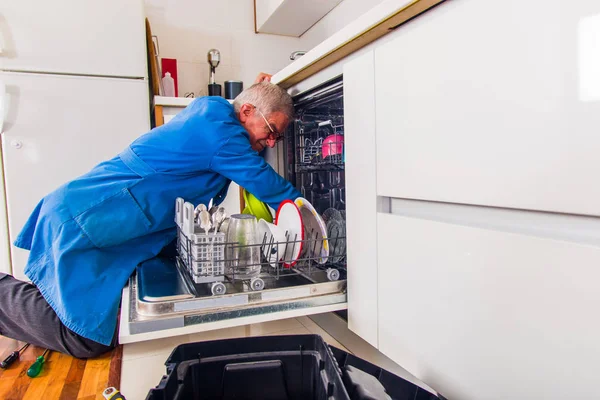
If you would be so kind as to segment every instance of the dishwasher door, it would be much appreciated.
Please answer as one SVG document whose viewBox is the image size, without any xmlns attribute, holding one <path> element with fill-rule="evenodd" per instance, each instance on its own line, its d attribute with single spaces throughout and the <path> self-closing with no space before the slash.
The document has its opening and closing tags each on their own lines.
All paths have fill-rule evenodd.
<svg viewBox="0 0 600 400">
<path fill-rule="evenodd" d="M 346 280 L 329 281 L 325 275 L 313 274 L 309 277 L 293 273 L 281 275 L 278 279 L 262 274 L 265 284 L 265 290 L 253 291 L 245 282 L 227 283 L 227 295 L 211 295 L 209 285 L 194 284 L 187 277 L 179 259 L 167 258 L 155 258 L 140 265 L 123 291 L 119 337 L 119 343 L 128 343 L 193 333 L 327 312 L 341 310 L 347 307 Z"/>
</svg>

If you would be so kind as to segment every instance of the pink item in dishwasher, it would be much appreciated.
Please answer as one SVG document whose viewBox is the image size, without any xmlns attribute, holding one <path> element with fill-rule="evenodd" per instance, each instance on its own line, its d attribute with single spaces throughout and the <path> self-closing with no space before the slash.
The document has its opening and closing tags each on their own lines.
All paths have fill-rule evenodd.
<svg viewBox="0 0 600 400">
<path fill-rule="evenodd" d="M 331 135 L 325 138 L 322 145 L 322 157 L 325 158 L 329 156 L 336 155 L 341 155 L 343 152 L 344 136 L 339 134 L 334 134 L 336 135 Z"/>
</svg>

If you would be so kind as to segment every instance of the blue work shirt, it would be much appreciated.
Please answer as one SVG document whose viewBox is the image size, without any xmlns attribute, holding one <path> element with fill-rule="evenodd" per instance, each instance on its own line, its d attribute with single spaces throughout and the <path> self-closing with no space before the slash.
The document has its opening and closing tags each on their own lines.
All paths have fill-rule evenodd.
<svg viewBox="0 0 600 400">
<path fill-rule="evenodd" d="M 88 173 L 64 185 L 42 199 L 33 212 L 15 242 L 15 246 L 30 250 L 25 273 L 39 289 L 65 326 L 79 335 L 106 345 L 110 344 L 114 336 L 122 289 L 138 264 L 155 256 L 176 237 L 174 218 L 176 197 L 181 197 L 194 204 L 207 204 L 212 197 L 217 205 L 224 199 L 230 182 L 234 181 L 276 210 L 283 200 L 298 198 L 300 194 L 293 186 L 274 171 L 251 147 L 248 134 L 235 115 L 232 105 L 220 97 L 203 97 L 195 100 L 170 122 L 143 135 L 117 156 L 96 166 Z"/>
</svg>

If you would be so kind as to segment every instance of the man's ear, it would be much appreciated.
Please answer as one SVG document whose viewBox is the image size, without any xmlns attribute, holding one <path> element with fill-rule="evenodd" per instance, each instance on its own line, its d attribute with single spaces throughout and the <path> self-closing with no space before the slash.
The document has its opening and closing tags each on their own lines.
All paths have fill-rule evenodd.
<svg viewBox="0 0 600 400">
<path fill-rule="evenodd" d="M 240 108 L 239 115 L 240 122 L 244 122 L 249 118 L 252 113 L 254 109 L 254 106 L 248 103 L 244 103 Z"/>
</svg>

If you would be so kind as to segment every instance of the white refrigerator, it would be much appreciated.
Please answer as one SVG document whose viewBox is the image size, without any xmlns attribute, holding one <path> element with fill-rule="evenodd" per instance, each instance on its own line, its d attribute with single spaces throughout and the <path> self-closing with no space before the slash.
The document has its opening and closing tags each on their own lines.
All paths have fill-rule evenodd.
<svg viewBox="0 0 600 400">
<path fill-rule="evenodd" d="M 144 12 L 142 0 L 111 0 L 95 1 L 61 0 L 46 2 L 31 0 L 7 0 L 0 11 L 0 131 L 2 135 L 0 205 L 0 272 L 12 273 L 16 278 L 24 279 L 23 272 L 29 252 L 14 247 L 12 243 L 37 203 L 42 197 L 67 181 L 84 173 L 98 163 L 117 154 L 138 136 L 148 131 L 150 127 Z"/>
</svg>

